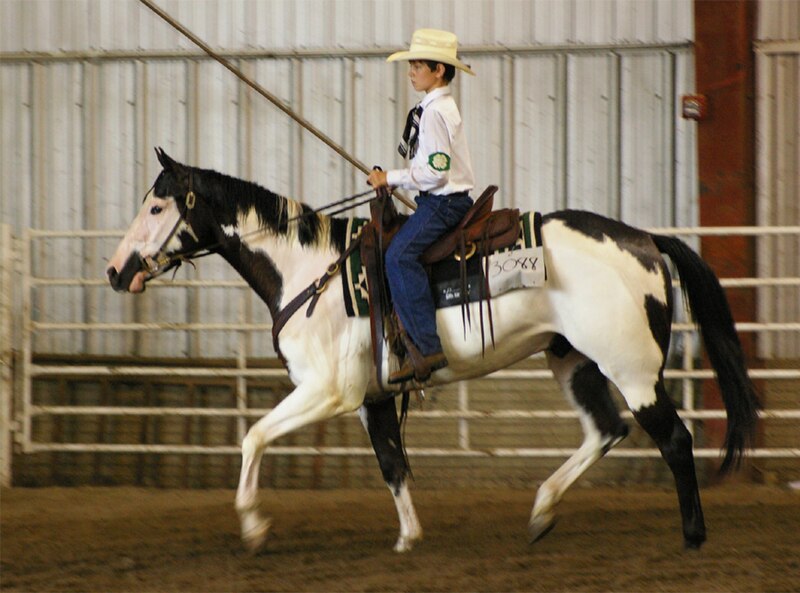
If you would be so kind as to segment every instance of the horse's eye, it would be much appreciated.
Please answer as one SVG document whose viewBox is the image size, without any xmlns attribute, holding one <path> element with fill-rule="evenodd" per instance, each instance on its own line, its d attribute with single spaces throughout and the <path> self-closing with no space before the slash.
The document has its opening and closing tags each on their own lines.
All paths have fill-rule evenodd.
<svg viewBox="0 0 800 593">
<path fill-rule="evenodd" d="M 163 209 L 162 208 L 161 206 L 153 206 L 150 211 L 150 214 L 155 215 L 157 215 L 161 213 Z"/>
</svg>

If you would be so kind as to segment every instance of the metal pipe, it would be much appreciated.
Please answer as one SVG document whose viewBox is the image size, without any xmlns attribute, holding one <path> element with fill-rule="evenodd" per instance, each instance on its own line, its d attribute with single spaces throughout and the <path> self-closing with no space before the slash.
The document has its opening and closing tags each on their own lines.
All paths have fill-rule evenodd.
<svg viewBox="0 0 800 593">
<path fill-rule="evenodd" d="M 42 443 L 38 442 L 29 444 L 29 452 L 101 452 L 124 453 L 189 454 L 204 454 L 208 455 L 227 454 L 241 455 L 241 448 L 232 446 L 217 446 L 207 447 L 196 445 L 177 446 L 173 445 L 80 444 L 54 443 Z M 464 450 L 452 448 L 410 448 L 406 451 L 410 457 L 448 457 L 471 458 L 514 457 L 560 458 L 571 456 L 577 450 L 568 448 L 523 448 L 519 449 L 501 448 Z M 307 446 L 293 447 L 270 446 L 264 449 L 263 455 L 308 456 L 324 455 L 335 456 L 374 456 L 373 448 L 347 447 L 311 447 Z M 607 453 L 606 457 L 627 458 L 660 458 L 662 453 L 657 449 L 616 448 Z M 748 454 L 754 458 L 791 458 L 800 457 L 800 448 L 763 448 L 753 450 Z M 720 458 L 720 450 L 712 448 L 698 448 L 693 451 L 695 458 Z"/>
<path fill-rule="evenodd" d="M 71 416 L 94 415 L 139 416 L 186 416 L 259 418 L 271 412 L 272 408 L 208 408 L 184 407 L 77 406 L 38 405 L 30 407 L 33 415 L 67 415 Z M 469 420 L 494 419 L 543 419 L 572 420 L 580 418 L 580 414 L 574 410 L 473 410 L 459 408 L 458 410 L 418 410 L 409 412 L 410 417 L 422 419 L 448 419 Z M 708 419 L 725 419 L 727 415 L 726 411 L 721 409 L 707 410 L 678 410 L 680 418 L 693 420 Z M 759 410 L 759 417 L 763 419 L 800 419 L 800 410 L 784 409 L 780 410 Z M 633 419 L 633 412 L 627 411 L 620 411 L 620 416 L 627 419 Z M 463 443 L 459 434 L 459 448 L 469 449 L 469 442 Z M 350 416 L 355 417 L 358 413 L 354 412 Z"/>
<path fill-rule="evenodd" d="M 674 43 L 575 44 L 531 45 L 481 45 L 459 47 L 459 54 L 472 57 L 502 55 L 602 54 L 621 53 L 664 52 L 686 53 L 692 50 L 692 42 Z M 216 58 L 202 51 L 186 50 L 160 50 L 137 49 L 133 50 L 90 50 L 49 52 L 43 51 L 0 52 L 0 61 L 11 63 L 87 61 L 166 60 L 203 60 Z M 235 60 L 280 59 L 331 59 L 384 58 L 399 48 L 393 47 L 353 48 L 331 47 L 325 48 L 291 49 L 257 49 L 215 50 L 215 55 L 227 59 Z"/>
<path fill-rule="evenodd" d="M 31 364 L 28 372 L 30 376 L 58 375 L 67 376 L 104 376 L 108 375 L 119 376 L 165 376 L 194 377 L 261 377 L 286 378 L 286 371 L 280 368 L 270 369 L 251 369 L 180 367 L 142 366 L 74 365 L 45 365 Z M 486 378 L 519 380 L 534 379 L 552 379 L 552 373 L 546 369 L 534 370 L 502 370 L 486 375 Z M 800 370 L 790 369 L 751 369 L 747 372 L 752 379 L 779 379 L 783 380 L 800 379 Z M 702 369 L 690 370 L 668 369 L 663 372 L 666 379 L 714 379 L 715 371 Z"/>
</svg>

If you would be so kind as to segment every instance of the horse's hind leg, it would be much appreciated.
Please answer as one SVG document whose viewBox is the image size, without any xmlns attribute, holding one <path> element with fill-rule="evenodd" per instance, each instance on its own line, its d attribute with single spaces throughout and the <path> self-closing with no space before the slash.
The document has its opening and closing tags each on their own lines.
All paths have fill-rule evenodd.
<svg viewBox="0 0 800 593">
<path fill-rule="evenodd" d="M 634 417 L 655 442 L 673 474 L 677 491 L 682 519 L 684 540 L 687 548 L 699 548 L 706 539 L 706 533 L 695 468 L 692 446 L 692 436 L 678 415 L 675 406 L 666 392 L 662 376 L 659 376 L 655 389 L 655 402 L 633 410 Z M 625 389 L 620 389 L 630 404 L 631 401 Z"/>
<path fill-rule="evenodd" d="M 376 403 L 365 403 L 359 411 L 362 422 L 369 435 L 379 463 L 384 479 L 392 494 L 397 510 L 400 523 L 400 533 L 394 549 L 397 553 L 411 550 L 415 542 L 422 539 L 422 530 L 406 482 L 408 467 L 403 449 L 399 424 L 394 399 L 389 398 Z"/>
<path fill-rule="evenodd" d="M 532 543 L 548 533 L 555 523 L 555 508 L 569 487 L 596 461 L 628 434 L 628 427 L 620 417 L 609 392 L 607 379 L 599 370 L 595 363 L 575 350 L 571 350 L 566 356 L 560 358 L 548 352 L 548 363 L 567 398 L 578 411 L 584 434 L 584 441 L 575 453 L 549 478 L 539 488 L 529 523 L 529 536 Z"/>
</svg>

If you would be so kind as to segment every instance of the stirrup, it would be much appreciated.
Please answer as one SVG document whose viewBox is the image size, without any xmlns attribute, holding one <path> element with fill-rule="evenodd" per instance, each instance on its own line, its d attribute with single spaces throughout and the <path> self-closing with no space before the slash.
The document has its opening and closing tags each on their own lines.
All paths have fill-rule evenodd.
<svg viewBox="0 0 800 593">
<path fill-rule="evenodd" d="M 389 384 L 393 384 L 402 383 L 414 379 L 421 383 L 428 380 L 434 371 L 444 368 L 449 364 L 447 359 L 443 352 L 440 352 L 423 357 L 416 361 L 411 357 L 406 358 L 400 368 L 395 372 L 390 374 L 388 380 Z"/>
</svg>

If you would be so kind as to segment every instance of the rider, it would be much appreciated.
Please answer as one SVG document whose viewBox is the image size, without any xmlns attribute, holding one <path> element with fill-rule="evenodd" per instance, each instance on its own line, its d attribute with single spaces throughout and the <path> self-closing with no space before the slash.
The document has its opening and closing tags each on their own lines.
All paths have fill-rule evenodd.
<svg viewBox="0 0 800 593">
<path fill-rule="evenodd" d="M 386 252 L 386 269 L 395 310 L 404 328 L 433 371 L 448 365 L 436 328 L 435 307 L 427 276 L 419 258 L 428 246 L 460 222 L 473 203 L 469 193 L 475 184 L 466 136 L 459 111 L 448 86 L 454 77 L 456 68 L 474 76 L 473 70 L 457 58 L 457 37 L 450 32 L 432 29 L 421 29 L 414 32 L 409 50 L 392 54 L 387 61 L 409 60 L 409 78 L 414 89 L 426 95 L 409 113 L 398 152 L 410 161 L 407 168 L 387 171 L 374 170 L 369 175 L 367 182 L 374 187 L 389 186 L 419 191 L 416 210 L 396 234 Z M 412 379 L 415 373 L 411 360 L 407 358 L 401 368 L 389 376 L 389 383 L 398 383 Z"/>
</svg>

